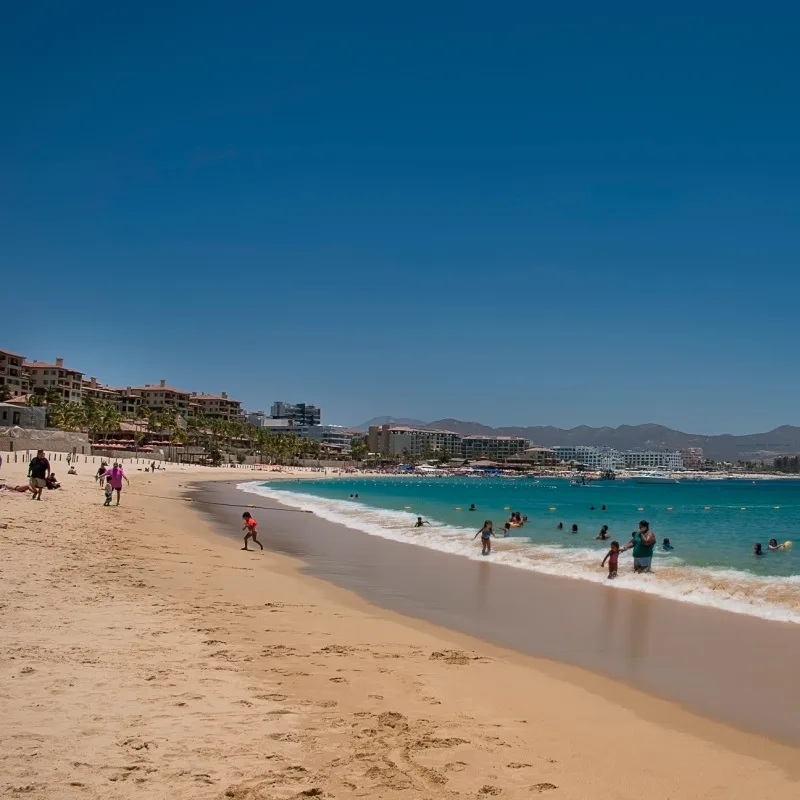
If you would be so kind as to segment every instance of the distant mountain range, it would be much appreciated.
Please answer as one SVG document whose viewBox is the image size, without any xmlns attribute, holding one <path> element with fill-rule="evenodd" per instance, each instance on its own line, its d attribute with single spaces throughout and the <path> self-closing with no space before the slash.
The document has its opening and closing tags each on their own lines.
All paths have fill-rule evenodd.
<svg viewBox="0 0 800 800">
<path fill-rule="evenodd" d="M 451 430 L 462 435 L 486 435 L 521 436 L 536 444 L 549 447 L 560 445 L 584 445 L 607 446 L 622 450 L 678 450 L 693 447 L 701 447 L 707 458 L 726 461 L 771 459 L 777 456 L 800 453 L 800 426 L 782 426 L 768 432 L 737 436 L 726 434 L 710 436 L 686 433 L 655 424 L 598 428 L 583 426 L 565 429 L 550 426 L 510 427 L 495 428 L 474 422 L 451 419 L 442 419 L 429 422 L 414 419 L 385 416 L 373 418 L 356 428 L 365 431 L 372 425 L 393 424 L 422 428 Z"/>
</svg>

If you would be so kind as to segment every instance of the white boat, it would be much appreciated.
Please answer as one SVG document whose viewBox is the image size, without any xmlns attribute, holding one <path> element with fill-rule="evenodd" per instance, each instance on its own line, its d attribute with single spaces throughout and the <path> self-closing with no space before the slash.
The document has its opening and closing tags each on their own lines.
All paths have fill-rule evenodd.
<svg viewBox="0 0 800 800">
<path fill-rule="evenodd" d="M 654 471 L 652 472 L 647 472 L 632 476 L 634 481 L 636 484 L 677 484 L 679 481 L 672 476 L 671 473 Z"/>
</svg>

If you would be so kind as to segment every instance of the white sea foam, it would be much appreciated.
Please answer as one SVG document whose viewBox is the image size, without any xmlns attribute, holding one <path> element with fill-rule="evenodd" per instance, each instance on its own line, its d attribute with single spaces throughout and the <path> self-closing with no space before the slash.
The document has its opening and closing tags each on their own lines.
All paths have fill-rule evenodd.
<svg viewBox="0 0 800 800">
<path fill-rule="evenodd" d="M 522 536 L 508 538 L 500 537 L 493 542 L 492 561 L 546 574 L 607 584 L 615 588 L 631 589 L 672 599 L 773 620 L 800 623 L 800 576 L 784 577 L 764 577 L 733 569 L 717 569 L 686 566 L 674 555 L 656 554 L 657 572 L 651 575 L 635 575 L 627 571 L 626 556 L 622 557 L 620 575 L 610 584 L 601 565 L 602 550 L 586 548 L 567 548 L 556 545 L 534 545 Z M 313 512 L 321 518 L 376 536 L 477 560 L 481 560 L 480 549 L 473 540 L 475 530 L 439 523 L 417 529 L 412 528 L 417 515 L 413 512 L 373 508 L 356 502 L 318 497 L 314 495 L 282 490 L 256 482 L 238 484 L 240 490 L 270 498 L 281 503 Z"/>
</svg>

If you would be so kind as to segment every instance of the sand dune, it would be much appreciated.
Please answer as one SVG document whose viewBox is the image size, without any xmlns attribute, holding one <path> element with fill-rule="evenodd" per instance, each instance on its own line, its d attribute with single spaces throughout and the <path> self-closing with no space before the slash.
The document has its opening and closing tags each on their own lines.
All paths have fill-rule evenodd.
<svg viewBox="0 0 800 800">
<path fill-rule="evenodd" d="M 182 496 L 189 473 L 134 474 L 120 508 L 103 508 L 101 494 L 88 475 L 62 476 L 66 488 L 35 503 L 26 495 L 0 493 L 2 559 L 0 650 L 0 796 L 33 798 L 232 798 L 239 800 L 316 797 L 421 798 L 503 797 L 602 798 L 796 798 L 799 752 L 706 722 L 643 695 L 641 716 L 602 696 L 605 682 L 575 682 L 576 670 L 565 670 L 563 680 L 531 661 L 366 605 L 356 597 L 298 572 L 296 563 L 268 552 L 242 553 L 236 540 L 218 535 L 184 501 L 159 498 Z M 263 540 L 269 541 L 269 515 L 260 515 Z M 230 477 L 230 472 L 206 472 L 203 478 Z M 22 475 L 22 465 L 12 465 L 11 474 Z"/>
</svg>

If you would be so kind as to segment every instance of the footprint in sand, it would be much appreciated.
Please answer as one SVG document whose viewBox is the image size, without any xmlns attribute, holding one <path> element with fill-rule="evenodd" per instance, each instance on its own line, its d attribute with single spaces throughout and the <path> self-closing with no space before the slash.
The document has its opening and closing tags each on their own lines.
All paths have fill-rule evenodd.
<svg viewBox="0 0 800 800">
<path fill-rule="evenodd" d="M 339 684 L 348 683 L 347 679 L 343 677 L 333 677 L 328 679 L 330 682 L 339 683 Z"/>
<path fill-rule="evenodd" d="M 557 789 L 558 787 L 552 783 L 544 782 L 542 783 L 537 783 L 530 787 L 530 791 L 537 793 L 541 793 Z"/>
</svg>

